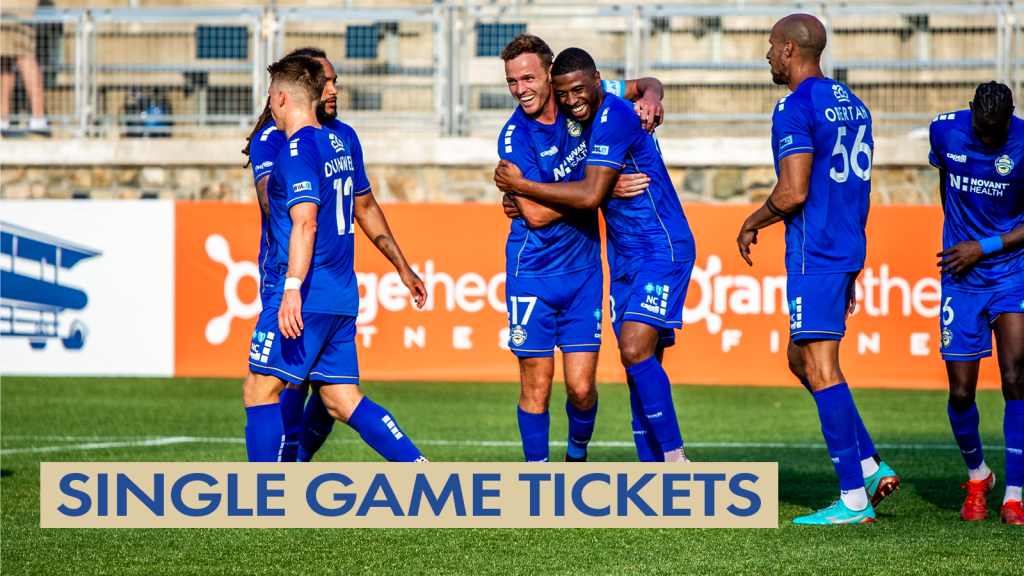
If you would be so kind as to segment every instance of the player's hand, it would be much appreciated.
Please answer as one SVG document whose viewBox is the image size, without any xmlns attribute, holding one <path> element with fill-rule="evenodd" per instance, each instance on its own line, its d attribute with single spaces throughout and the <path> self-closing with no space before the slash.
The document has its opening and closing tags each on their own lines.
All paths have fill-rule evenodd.
<svg viewBox="0 0 1024 576">
<path fill-rule="evenodd" d="M 644 174 L 639 173 L 637 174 L 620 174 L 612 191 L 611 199 L 622 199 L 631 198 L 641 194 L 649 187 L 649 182 L 652 180 Z"/>
<path fill-rule="evenodd" d="M 496 169 L 494 176 L 494 180 L 498 188 L 504 192 L 516 192 L 516 186 L 523 178 L 521 170 L 515 164 L 502 159 Z"/>
<path fill-rule="evenodd" d="M 757 244 L 757 230 L 749 229 L 746 222 L 745 222 L 738 236 L 737 241 L 741 257 L 747 262 L 749 266 L 752 266 L 752 261 L 750 258 L 750 244 Z"/>
<path fill-rule="evenodd" d="M 963 241 L 949 249 L 936 254 L 941 259 L 936 265 L 941 267 L 941 273 L 959 277 L 966 275 L 969 271 L 984 255 L 979 241 Z"/>
<path fill-rule="evenodd" d="M 417 308 L 422 309 L 426 302 L 427 296 L 427 291 L 425 285 L 419 276 L 409 268 L 401 274 L 401 279 L 404 285 L 409 289 Z"/>
<path fill-rule="evenodd" d="M 640 117 L 643 127 L 648 133 L 652 133 L 662 122 L 664 115 L 664 110 L 660 98 L 649 91 L 648 93 L 634 104 L 634 109 Z"/>
<path fill-rule="evenodd" d="M 506 193 L 502 199 L 502 205 L 505 215 L 510 219 L 521 219 L 522 215 L 519 210 L 518 206 L 510 194 Z"/>
<path fill-rule="evenodd" d="M 302 315 L 301 310 L 302 304 L 301 295 L 299 290 L 284 290 L 280 308 L 279 309 L 279 328 L 282 335 L 286 338 L 296 338 L 300 337 L 304 328 L 302 320 Z"/>
</svg>

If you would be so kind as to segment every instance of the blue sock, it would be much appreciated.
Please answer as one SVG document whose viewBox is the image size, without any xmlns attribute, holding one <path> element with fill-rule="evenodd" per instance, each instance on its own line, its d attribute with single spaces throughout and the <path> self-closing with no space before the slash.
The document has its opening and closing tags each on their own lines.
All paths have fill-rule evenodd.
<svg viewBox="0 0 1024 576">
<path fill-rule="evenodd" d="M 585 412 L 580 410 L 567 401 L 566 406 L 566 412 L 568 416 L 568 434 L 567 455 L 574 458 L 583 458 L 587 452 L 587 448 L 593 433 L 598 405 L 596 400 L 593 407 Z"/>
<path fill-rule="evenodd" d="M 977 409 L 976 404 L 972 404 L 970 408 L 962 413 L 957 413 L 947 404 L 947 411 L 954 436 L 965 461 L 969 469 L 976 469 L 980 467 L 984 460 L 979 431 L 979 423 L 980 419 Z"/>
<path fill-rule="evenodd" d="M 1014 401 L 1006 401 L 1004 416 L 1004 431 L 1006 450 L 1006 486 L 1022 486 L 1024 482 L 1024 399 Z"/>
<path fill-rule="evenodd" d="M 840 482 L 840 490 L 847 491 L 859 489 L 865 487 L 860 462 L 860 455 L 857 443 L 856 422 L 856 407 L 846 382 L 812 393 L 818 409 L 822 432 Z"/>
<path fill-rule="evenodd" d="M 250 407 L 246 408 L 247 424 L 245 428 L 246 448 L 249 462 L 280 462 L 284 441 L 284 427 L 280 407 L 277 403 Z"/>
<path fill-rule="evenodd" d="M 672 398 L 671 385 L 667 374 L 656 358 L 653 356 L 642 362 L 626 368 L 626 372 L 633 378 L 642 405 L 643 411 L 660 446 L 662 453 L 681 448 L 683 444 Z"/>
<path fill-rule="evenodd" d="M 387 410 L 372 401 L 367 397 L 363 397 L 349 418 L 348 425 L 354 429 L 366 443 L 388 461 L 397 462 L 412 462 L 421 456 L 420 452 L 406 435 L 399 429 L 392 416 Z"/>
<path fill-rule="evenodd" d="M 628 385 L 629 390 L 632 418 L 633 439 L 637 449 L 638 457 L 641 462 L 664 462 L 664 454 L 661 450 L 643 410 L 639 395 L 634 385 Z"/>
<path fill-rule="evenodd" d="M 856 415 L 857 437 L 859 451 L 862 458 L 872 457 L 878 454 L 870 436 L 860 416 L 858 411 Z M 807 379 L 801 379 L 800 381 L 807 391 L 811 392 L 810 386 Z M 830 453 L 830 458 L 835 456 Z"/>
<path fill-rule="evenodd" d="M 529 414 L 517 406 L 519 426 L 525 458 L 527 462 L 549 462 L 549 438 L 550 416 L 548 411 L 538 414 Z"/>
<path fill-rule="evenodd" d="M 307 403 L 302 415 L 302 423 L 298 441 L 297 462 L 310 462 L 313 456 L 321 447 L 330 433 L 335 421 L 328 411 L 321 398 L 314 394 Z"/>
<path fill-rule="evenodd" d="M 307 395 L 307 391 L 285 387 L 280 396 L 280 408 L 284 427 L 285 443 L 281 458 L 281 462 L 295 462 L 298 448 L 298 441 L 302 425 L 302 414 Z"/>
</svg>

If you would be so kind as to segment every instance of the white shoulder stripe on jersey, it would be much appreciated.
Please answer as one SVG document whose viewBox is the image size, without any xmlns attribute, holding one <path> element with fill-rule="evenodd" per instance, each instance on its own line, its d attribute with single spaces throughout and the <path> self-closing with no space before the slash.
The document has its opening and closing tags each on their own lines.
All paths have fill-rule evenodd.
<svg viewBox="0 0 1024 576">
<path fill-rule="evenodd" d="M 260 141 L 266 141 L 271 133 L 275 131 L 276 131 L 276 126 L 270 126 L 265 129 L 261 135 Z"/>
</svg>

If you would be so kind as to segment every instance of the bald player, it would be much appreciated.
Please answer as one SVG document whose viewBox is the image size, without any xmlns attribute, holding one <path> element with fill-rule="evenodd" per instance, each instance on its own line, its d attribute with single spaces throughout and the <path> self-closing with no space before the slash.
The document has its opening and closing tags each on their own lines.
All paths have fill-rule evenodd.
<svg viewBox="0 0 1024 576">
<path fill-rule="evenodd" d="M 845 86 L 823 76 L 819 58 L 826 44 L 826 30 L 814 16 L 799 14 L 783 18 L 772 28 L 767 56 L 775 84 L 788 86 L 793 92 L 779 101 L 773 115 L 772 143 L 778 182 L 767 202 L 745 220 L 737 240 L 741 256 L 751 266 L 750 245 L 756 243 L 757 231 L 781 221 L 786 223 L 786 260 L 791 337 L 787 352 L 791 370 L 811 392 L 816 403 L 828 451 L 840 481 L 841 498 L 823 511 L 793 520 L 798 524 L 843 524 L 875 522 L 874 506 L 899 486 L 899 479 L 889 466 L 878 458 L 839 365 L 839 345 L 845 331 L 846 315 L 855 309 L 855 281 L 864 264 L 866 249 L 865 227 L 869 208 L 872 149 L 871 118 L 866 106 Z"/>
</svg>

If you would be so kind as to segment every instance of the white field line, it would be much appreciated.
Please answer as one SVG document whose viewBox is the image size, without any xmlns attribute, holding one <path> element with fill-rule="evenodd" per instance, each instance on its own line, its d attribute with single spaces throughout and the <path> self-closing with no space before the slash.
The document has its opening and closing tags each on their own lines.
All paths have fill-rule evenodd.
<svg viewBox="0 0 1024 576">
<path fill-rule="evenodd" d="M 11 436 L 2 438 L 6 440 L 33 441 L 57 441 L 78 442 L 89 439 L 89 442 L 78 444 L 6 449 L 0 450 L 0 455 L 110 449 L 115 448 L 164 446 L 176 444 L 195 443 L 245 444 L 245 438 L 190 437 L 186 436 L 164 437 L 151 437 L 139 439 L 104 437 L 102 442 L 98 441 L 101 437 L 39 436 Z M 726 442 L 688 442 L 685 446 L 693 448 L 732 448 L 747 449 L 752 448 L 773 449 L 822 450 L 826 449 L 826 444 L 804 443 L 748 443 Z M 515 441 L 418 440 L 416 444 L 428 446 L 499 447 L 518 448 L 522 443 Z M 921 450 L 958 450 L 956 445 L 900 444 L 876 444 L 876 449 Z M 635 443 L 618 441 L 594 441 L 589 445 L 598 448 L 604 447 L 615 448 L 633 448 Z M 983 446 L 983 450 L 994 451 L 1005 450 L 1005 446 Z M 359 440 L 342 439 L 332 442 L 350 444 L 363 442 Z M 567 442 L 552 441 L 548 444 L 553 447 L 565 447 Z"/>
</svg>

